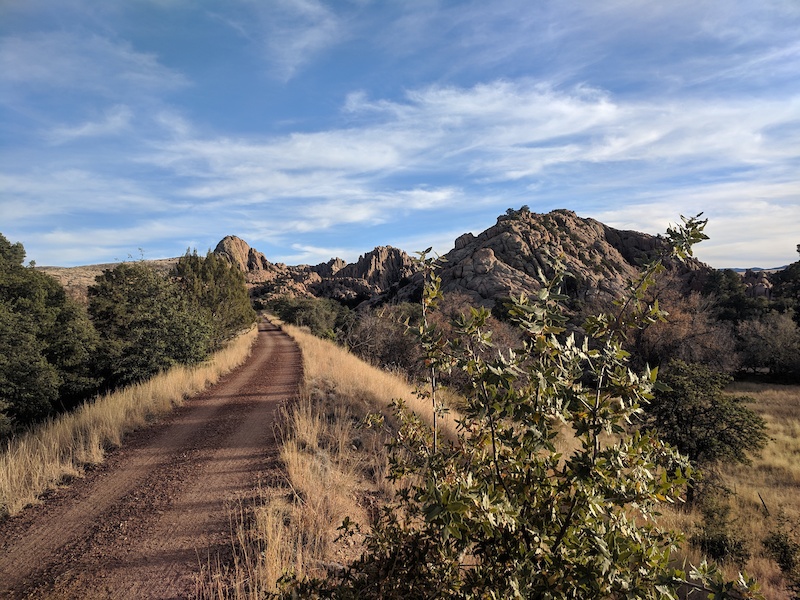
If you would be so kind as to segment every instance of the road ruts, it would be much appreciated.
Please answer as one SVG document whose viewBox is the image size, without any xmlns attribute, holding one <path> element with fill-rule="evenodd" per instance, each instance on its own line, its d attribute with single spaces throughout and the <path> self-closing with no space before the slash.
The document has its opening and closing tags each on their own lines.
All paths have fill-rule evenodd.
<svg viewBox="0 0 800 600">
<path fill-rule="evenodd" d="M 277 448 L 272 427 L 279 406 L 296 395 L 302 374 L 301 354 L 292 340 L 273 325 L 262 323 L 251 355 L 247 362 L 207 391 L 191 399 L 162 423 L 134 433 L 120 450 L 112 454 L 106 464 L 66 488 L 53 493 L 42 505 L 25 510 L 20 516 L 0 524 L 0 598 L 165 599 L 190 598 L 199 567 L 225 559 L 230 547 L 230 525 L 226 503 L 251 496 L 261 476 L 275 463 Z"/>
</svg>

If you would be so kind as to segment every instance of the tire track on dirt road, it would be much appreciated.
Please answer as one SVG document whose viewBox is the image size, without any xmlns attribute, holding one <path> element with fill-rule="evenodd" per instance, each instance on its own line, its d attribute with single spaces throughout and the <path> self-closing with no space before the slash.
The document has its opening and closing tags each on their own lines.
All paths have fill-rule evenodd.
<svg viewBox="0 0 800 600">
<path fill-rule="evenodd" d="M 20 516 L 0 524 L 0 598 L 190 598 L 200 565 L 223 561 L 230 550 L 230 525 L 225 503 L 252 496 L 260 478 L 278 458 L 273 426 L 278 406 L 296 395 L 303 371 L 300 351 L 291 339 L 273 325 L 261 324 L 251 355 L 244 365 L 198 396 L 190 399 L 163 422 L 132 434 L 120 450 L 112 454 L 103 466 L 54 494 L 40 506 L 29 508 Z"/>
</svg>

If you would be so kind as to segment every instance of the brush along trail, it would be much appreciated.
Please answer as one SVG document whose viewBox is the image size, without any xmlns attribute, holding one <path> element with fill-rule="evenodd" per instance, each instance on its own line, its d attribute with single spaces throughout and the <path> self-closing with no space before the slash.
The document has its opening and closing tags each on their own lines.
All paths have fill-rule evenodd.
<svg viewBox="0 0 800 600">
<path fill-rule="evenodd" d="M 228 504 L 253 497 L 260 480 L 276 476 L 278 456 L 273 424 L 280 404 L 296 396 L 302 375 L 301 353 L 292 340 L 272 324 L 262 323 L 249 360 L 210 389 L 190 399 L 167 418 L 127 437 L 123 447 L 110 455 L 105 463 L 70 485 L 49 494 L 41 505 L 28 508 L 19 516 L 0 523 L 0 598 L 161 598 L 188 598 L 194 594 L 196 576 L 202 567 L 225 563 L 230 553 L 231 539 Z"/>
</svg>

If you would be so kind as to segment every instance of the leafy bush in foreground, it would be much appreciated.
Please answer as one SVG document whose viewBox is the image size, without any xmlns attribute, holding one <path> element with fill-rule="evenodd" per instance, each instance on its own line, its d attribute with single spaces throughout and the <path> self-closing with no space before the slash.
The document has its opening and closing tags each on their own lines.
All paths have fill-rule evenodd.
<svg viewBox="0 0 800 600">
<path fill-rule="evenodd" d="M 615 317 L 604 313 L 586 320 L 584 340 L 565 334 L 560 285 L 564 273 L 559 267 L 534 300 L 515 298 L 509 311 L 524 337 L 523 346 L 487 357 L 479 350 L 493 343 L 485 327 L 489 312 L 477 308 L 458 322 L 458 338 L 447 341 L 424 323 L 421 329 L 428 364 L 443 368 L 451 364 L 467 373 L 472 384 L 458 440 L 432 444 L 431 432 L 402 410 L 403 427 L 392 449 L 391 466 L 400 486 L 396 502 L 384 508 L 369 534 L 363 556 L 342 575 L 327 582 L 306 582 L 292 591 L 305 597 L 366 598 L 677 598 L 679 586 L 716 594 L 716 598 L 757 598 L 751 581 L 724 582 L 714 568 L 703 565 L 692 573 L 697 583 L 688 583 L 686 574 L 669 563 L 680 536 L 660 528 L 654 521 L 660 503 L 676 502 L 691 468 L 687 460 L 655 437 L 629 427 L 641 404 L 652 398 L 656 372 L 632 373 L 621 339 L 626 328 L 642 326 L 663 316 L 657 307 L 644 304 L 644 293 L 662 267 L 659 261 L 649 264 Z M 675 257 L 690 256 L 692 244 L 702 239 L 705 222 L 686 218 L 682 227 L 667 230 Z M 435 276 L 422 301 L 433 305 L 439 295 Z M 343 523 L 344 535 L 352 531 L 352 523 Z"/>
</svg>

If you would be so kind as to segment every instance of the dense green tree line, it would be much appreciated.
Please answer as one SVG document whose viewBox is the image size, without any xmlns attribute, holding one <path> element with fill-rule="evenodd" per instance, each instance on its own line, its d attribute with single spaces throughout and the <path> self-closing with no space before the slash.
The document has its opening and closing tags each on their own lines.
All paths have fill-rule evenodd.
<svg viewBox="0 0 800 600">
<path fill-rule="evenodd" d="M 168 276 L 161 275 L 145 263 L 124 263 L 103 272 L 89 289 L 88 310 L 68 297 L 55 279 L 24 264 L 25 252 L 21 243 L 12 244 L 0 234 L 0 439 L 58 412 L 71 409 L 96 393 L 145 379 L 175 364 L 197 364 L 255 320 L 242 273 L 211 252 L 204 258 L 188 251 Z"/>
<path fill-rule="evenodd" d="M 20 427 L 41 419 L 58 410 L 69 409 L 97 387 L 99 381 L 91 366 L 97 352 L 99 339 L 84 309 L 67 297 L 62 287 L 52 278 L 24 264 L 25 252 L 21 243 L 12 244 L 0 234 L 0 438 Z"/>
</svg>

